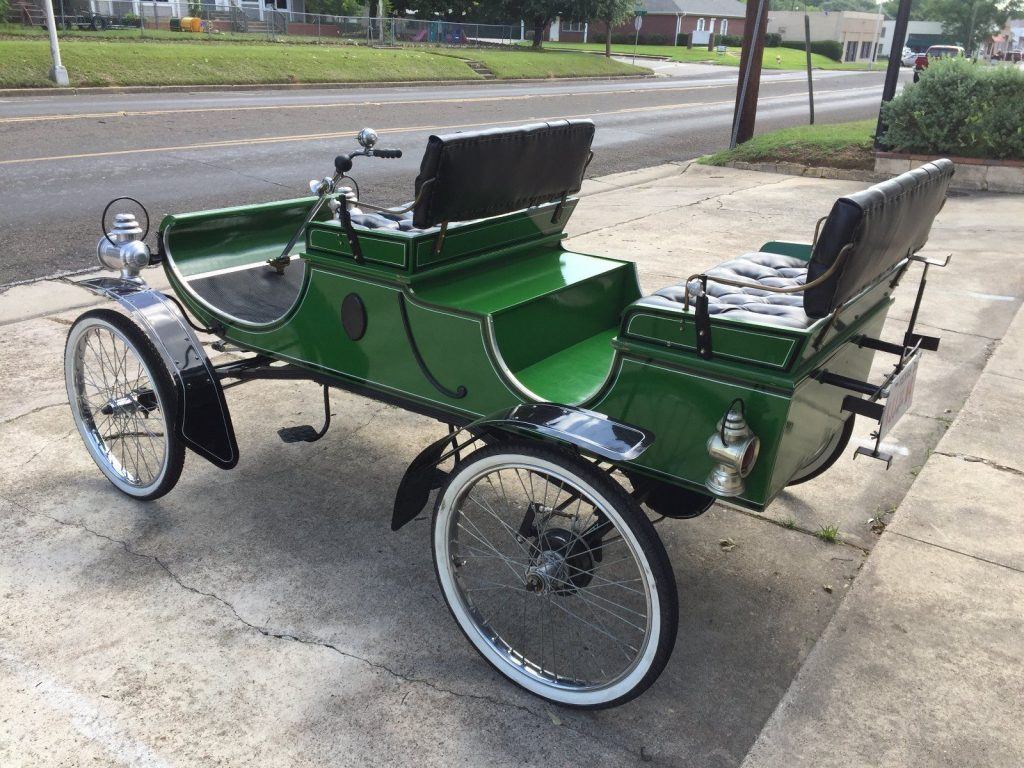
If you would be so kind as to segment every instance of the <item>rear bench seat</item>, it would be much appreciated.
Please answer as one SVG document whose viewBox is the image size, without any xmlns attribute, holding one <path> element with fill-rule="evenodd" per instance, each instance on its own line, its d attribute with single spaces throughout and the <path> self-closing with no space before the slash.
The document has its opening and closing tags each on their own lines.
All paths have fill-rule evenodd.
<svg viewBox="0 0 1024 768">
<path fill-rule="evenodd" d="M 744 255 L 706 271 L 709 316 L 716 319 L 803 329 L 836 310 L 887 273 L 891 268 L 925 246 L 934 219 L 943 205 L 954 168 L 952 161 L 943 158 L 836 201 L 807 262 L 797 257 L 761 252 Z M 684 309 L 686 284 L 675 284 L 636 301 L 633 306 L 679 313 Z M 828 279 L 806 291 L 794 293 L 774 293 L 764 288 L 796 287 L 817 280 L 831 268 L 847 245 L 852 245 L 845 258 Z M 715 282 L 715 277 L 746 283 L 742 288 Z M 690 312 L 700 282 L 690 281 Z"/>
</svg>

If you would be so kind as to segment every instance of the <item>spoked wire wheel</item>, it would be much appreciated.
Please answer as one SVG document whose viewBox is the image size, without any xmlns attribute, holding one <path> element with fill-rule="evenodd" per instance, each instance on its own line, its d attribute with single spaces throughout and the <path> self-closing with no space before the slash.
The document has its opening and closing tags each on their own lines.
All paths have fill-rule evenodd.
<svg viewBox="0 0 1024 768">
<path fill-rule="evenodd" d="M 433 547 L 437 577 L 450 610 L 470 642 L 491 665 L 514 682 L 544 699 L 577 708 L 600 708 L 624 703 L 651 685 L 667 663 L 675 642 L 678 608 L 674 577 L 664 548 L 651 523 L 633 499 L 603 471 L 566 452 L 528 443 L 503 443 L 480 449 L 456 466 L 439 496 L 434 514 Z"/>
<path fill-rule="evenodd" d="M 168 371 L 152 343 L 132 321 L 114 311 L 102 309 L 85 313 L 71 326 L 65 350 L 65 379 L 74 421 L 91 456 L 109 481 L 127 495 L 143 500 L 157 498 L 170 490 L 179 479 L 184 459 L 184 447 L 174 432 L 177 403 L 177 395 Z"/>
</svg>

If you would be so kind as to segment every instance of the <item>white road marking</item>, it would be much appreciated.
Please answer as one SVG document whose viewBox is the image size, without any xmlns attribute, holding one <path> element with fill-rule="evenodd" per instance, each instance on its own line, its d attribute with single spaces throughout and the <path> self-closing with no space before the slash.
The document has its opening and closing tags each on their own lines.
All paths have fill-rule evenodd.
<svg viewBox="0 0 1024 768">
<path fill-rule="evenodd" d="M 171 764 L 157 755 L 145 744 L 130 737 L 116 721 L 102 711 L 102 706 L 62 683 L 37 666 L 17 658 L 5 652 L 0 652 L 0 664 L 26 685 L 26 693 L 40 696 L 50 708 L 66 714 L 75 730 L 86 738 L 106 749 L 118 764 L 141 768 L 168 768 Z"/>
<path fill-rule="evenodd" d="M 351 128 L 346 130 L 323 133 L 264 137 L 256 137 L 158 147 L 148 147 L 80 153 L 55 156 L 46 156 L 0 160 L 0 166 L 77 159 L 185 151 L 194 152 L 205 149 L 222 148 L 280 143 L 318 141 L 353 136 L 358 130 Z M 453 130 L 488 126 L 511 125 L 528 122 L 583 118 L 605 117 L 639 113 L 666 112 L 734 106 L 734 99 L 712 102 L 689 102 L 631 107 L 614 110 L 568 115 L 562 114 L 540 117 L 518 117 L 509 120 L 476 122 L 451 125 L 425 125 L 381 128 L 377 131 L 381 136 L 432 131 Z M 823 98 L 833 96 L 847 100 L 860 93 L 875 95 L 877 89 L 873 87 L 856 89 L 833 89 L 818 92 L 819 104 L 832 100 Z M 805 98 L 805 94 L 784 94 L 775 96 L 761 97 L 759 103 L 792 101 L 797 102 Z"/>
</svg>

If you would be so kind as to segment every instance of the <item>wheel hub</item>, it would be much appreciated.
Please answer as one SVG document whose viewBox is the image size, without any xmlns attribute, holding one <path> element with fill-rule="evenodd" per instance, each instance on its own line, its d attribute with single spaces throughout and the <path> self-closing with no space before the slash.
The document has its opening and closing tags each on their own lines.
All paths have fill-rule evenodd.
<svg viewBox="0 0 1024 768">
<path fill-rule="evenodd" d="M 99 411 L 105 415 L 130 415 L 141 411 L 145 416 L 156 407 L 156 399 L 153 391 L 133 391 L 119 397 L 111 397 Z"/>
<path fill-rule="evenodd" d="M 538 551 L 527 571 L 526 578 L 526 587 L 529 591 L 540 594 L 570 595 L 591 582 L 595 563 L 595 557 L 586 541 L 570 531 L 561 528 L 546 531 L 541 537 L 537 545 Z"/>
</svg>

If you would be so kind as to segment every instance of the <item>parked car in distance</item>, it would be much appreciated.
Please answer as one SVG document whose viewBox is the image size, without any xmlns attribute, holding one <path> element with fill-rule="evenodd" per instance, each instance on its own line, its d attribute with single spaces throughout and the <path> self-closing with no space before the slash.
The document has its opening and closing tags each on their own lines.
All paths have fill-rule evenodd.
<svg viewBox="0 0 1024 768">
<path fill-rule="evenodd" d="M 908 47 L 904 47 L 901 56 L 901 65 L 905 67 L 913 67 L 919 54 Z"/>
<path fill-rule="evenodd" d="M 965 56 L 965 51 L 963 47 L 950 45 L 936 45 L 930 47 L 923 53 L 917 55 L 914 64 L 914 74 L 913 81 L 918 83 L 922 71 L 927 68 L 930 59 L 947 58 L 961 58 Z"/>
</svg>

